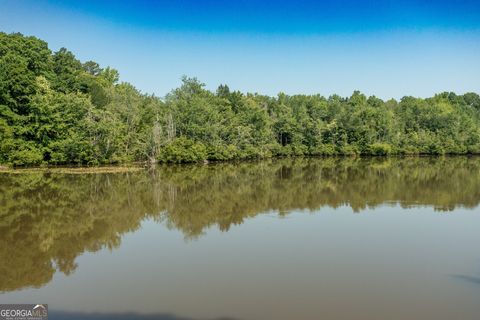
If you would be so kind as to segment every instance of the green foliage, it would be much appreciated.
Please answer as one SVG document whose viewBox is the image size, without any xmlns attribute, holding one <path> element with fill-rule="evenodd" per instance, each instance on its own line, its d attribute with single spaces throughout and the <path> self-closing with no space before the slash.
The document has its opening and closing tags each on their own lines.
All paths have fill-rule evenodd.
<svg viewBox="0 0 480 320">
<path fill-rule="evenodd" d="M 43 159 L 43 155 L 40 149 L 31 143 L 26 143 L 18 141 L 17 143 L 10 144 L 8 150 L 8 155 L 7 162 L 16 165 L 33 165 L 40 164 Z"/>
<path fill-rule="evenodd" d="M 167 145 L 161 150 L 160 155 L 160 160 L 164 162 L 180 163 L 185 162 L 196 162 L 208 159 L 207 158 L 207 149 L 203 144 L 199 142 L 195 142 L 185 137 L 179 137 Z"/>
<path fill-rule="evenodd" d="M 339 147 L 339 154 L 347 156 L 356 156 L 360 154 L 360 151 L 357 145 L 351 145 L 347 144 Z"/>
<path fill-rule="evenodd" d="M 427 99 L 404 97 L 398 102 L 394 100 L 384 101 L 374 96 L 368 97 L 356 90 L 348 99 L 336 95 L 326 98 L 319 95 L 288 95 L 281 93 L 274 97 L 232 91 L 227 85 L 220 85 L 215 93 L 205 89 L 205 85 L 195 78 L 182 77 L 182 85 L 162 99 L 141 93 L 129 83 L 119 83 L 119 72 L 109 67 L 103 68 L 94 61 L 80 62 L 71 51 L 63 48 L 53 54 L 43 40 L 18 34 L 0 33 L 0 163 L 18 165 L 61 164 L 100 164 L 138 161 L 159 162 L 195 162 L 205 160 L 255 159 L 273 157 L 339 155 L 350 156 L 363 155 L 422 154 L 465 154 L 480 153 L 480 96 L 474 92 L 461 95 L 446 92 Z"/>
<path fill-rule="evenodd" d="M 369 146 L 368 154 L 376 156 L 385 156 L 391 154 L 393 151 L 393 149 L 391 145 L 387 143 L 374 143 L 370 145 Z"/>
<path fill-rule="evenodd" d="M 330 144 L 320 144 L 322 145 L 315 146 L 310 149 L 309 153 L 314 156 L 329 156 L 336 155 L 337 153 L 336 147 L 334 145 Z"/>
</svg>

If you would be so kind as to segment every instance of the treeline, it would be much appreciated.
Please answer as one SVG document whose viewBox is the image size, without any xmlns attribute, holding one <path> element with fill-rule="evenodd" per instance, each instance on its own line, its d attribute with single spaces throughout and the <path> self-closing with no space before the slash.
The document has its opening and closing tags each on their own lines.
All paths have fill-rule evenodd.
<svg viewBox="0 0 480 320">
<path fill-rule="evenodd" d="M 410 97 L 385 101 L 373 96 L 368 97 L 356 91 L 348 99 L 335 95 L 326 98 L 320 95 L 288 95 L 281 93 L 276 97 L 232 91 L 225 85 L 219 86 L 216 92 L 207 91 L 198 79 L 182 78 L 182 85 L 162 99 L 142 93 L 129 83 L 119 82 L 119 72 L 108 67 L 103 69 L 93 61 L 81 62 L 69 51 L 63 48 L 53 53 L 44 41 L 19 34 L 0 33 L 0 163 L 14 165 L 62 164 L 98 164 L 140 161 L 157 162 L 193 162 L 205 160 L 251 159 L 285 156 L 425 154 L 480 154 L 480 96 L 474 92 L 461 95 L 442 93 L 426 99 Z"/>
</svg>

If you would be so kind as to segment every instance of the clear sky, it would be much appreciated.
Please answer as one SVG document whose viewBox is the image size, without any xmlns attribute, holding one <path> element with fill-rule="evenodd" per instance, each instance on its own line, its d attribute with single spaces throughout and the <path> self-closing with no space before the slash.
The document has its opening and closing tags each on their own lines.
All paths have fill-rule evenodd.
<svg viewBox="0 0 480 320">
<path fill-rule="evenodd" d="M 313 1 L 261 1 L 247 0 L 213 1 L 190 0 L 180 1 L 92 1 L 0 0 L 0 32 L 19 32 L 46 40 L 53 51 L 65 47 L 74 52 L 81 61 L 94 60 L 105 66 L 109 65 L 119 70 L 122 80 L 130 82 L 142 91 L 162 96 L 179 85 L 181 75 L 196 76 L 213 91 L 220 83 L 228 84 L 231 89 L 275 95 L 281 91 L 288 94 L 303 93 L 339 94 L 347 97 L 355 90 L 385 98 L 399 98 L 405 95 L 426 97 L 438 92 L 451 91 L 459 93 L 480 91 L 480 1 L 386 1 L 361 1 L 345 0 Z"/>
</svg>

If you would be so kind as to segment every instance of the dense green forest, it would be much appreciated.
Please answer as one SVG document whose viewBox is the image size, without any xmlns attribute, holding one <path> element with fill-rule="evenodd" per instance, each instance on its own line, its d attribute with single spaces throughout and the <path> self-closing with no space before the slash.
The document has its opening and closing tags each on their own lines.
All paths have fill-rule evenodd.
<svg viewBox="0 0 480 320">
<path fill-rule="evenodd" d="M 480 96 L 474 92 L 461 95 L 442 93 L 426 99 L 404 97 L 400 101 L 392 100 L 384 101 L 374 96 L 368 97 L 356 91 L 347 99 L 334 94 L 327 98 L 320 95 L 288 95 L 281 93 L 276 97 L 233 91 L 221 84 L 215 92 L 208 91 L 196 78 L 183 78 L 181 86 L 162 98 L 142 93 L 129 83 L 119 82 L 119 74 L 115 69 L 101 67 L 93 61 L 81 62 L 65 47 L 53 53 L 44 41 L 17 33 L 13 34 L 0 33 L 0 163 L 11 165 L 66 164 L 97 164 L 142 161 L 154 162 L 193 162 L 205 160 L 249 159 L 282 156 L 426 154 L 469 154 L 480 153 Z"/>
</svg>

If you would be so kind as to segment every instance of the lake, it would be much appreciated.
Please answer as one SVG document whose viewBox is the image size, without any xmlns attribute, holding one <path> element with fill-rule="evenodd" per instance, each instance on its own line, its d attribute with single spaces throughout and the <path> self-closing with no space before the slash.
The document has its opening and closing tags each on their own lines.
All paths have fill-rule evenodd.
<svg viewBox="0 0 480 320">
<path fill-rule="evenodd" d="M 431 158 L 359 158 L 289 159 L 252 162 L 158 167 L 133 172 L 68 174 L 43 171 L 0 174 L 0 303 L 48 303 L 51 319 L 144 319 L 180 320 L 219 319 L 246 320 L 269 319 L 354 319 L 358 320 L 427 319 L 480 319 L 480 157 L 453 157 Z"/>
</svg>

